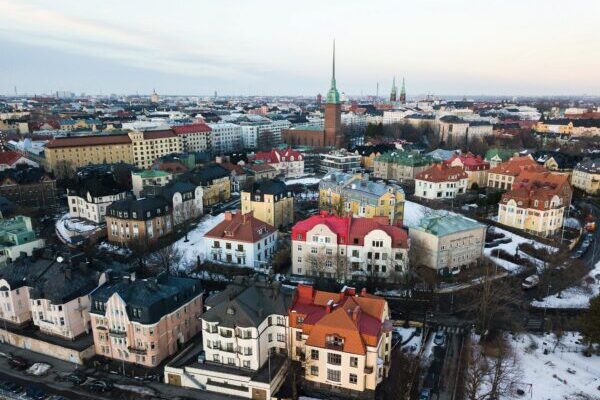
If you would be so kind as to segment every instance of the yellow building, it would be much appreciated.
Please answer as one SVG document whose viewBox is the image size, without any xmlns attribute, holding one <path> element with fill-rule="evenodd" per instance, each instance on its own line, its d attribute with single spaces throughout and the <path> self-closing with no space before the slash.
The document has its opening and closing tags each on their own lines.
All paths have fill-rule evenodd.
<svg viewBox="0 0 600 400">
<path fill-rule="evenodd" d="M 593 160 L 591 159 L 587 159 L 577 164 L 573 171 L 573 174 L 571 178 L 571 182 L 574 187 L 581 190 L 590 195 L 596 195 L 600 194 L 600 159 Z"/>
<path fill-rule="evenodd" d="M 140 132 L 135 131 L 128 133 L 132 143 L 133 159 L 136 166 L 143 169 L 150 168 L 152 164 L 157 158 L 174 153 L 181 153 L 183 149 L 182 141 L 181 137 L 176 135 L 170 128 L 165 130 L 148 131 Z"/>
<path fill-rule="evenodd" d="M 203 206 L 209 206 L 229 200 L 231 197 L 231 188 L 230 171 L 218 164 L 216 164 L 203 167 L 203 168 L 193 173 L 189 180 L 196 184 L 202 186 L 203 190 Z"/>
<path fill-rule="evenodd" d="M 539 133 L 551 133 L 563 135 L 571 135 L 574 131 L 574 127 L 573 122 L 569 121 L 570 122 L 564 121 L 548 121 L 550 122 L 539 121 L 536 125 L 535 130 Z"/>
<path fill-rule="evenodd" d="M 401 225 L 403 220 L 405 196 L 401 187 L 397 185 L 378 183 L 369 181 L 367 175 L 353 175 L 337 172 L 332 172 L 325 176 L 319 184 L 319 205 L 321 210 L 325 210 L 337 214 L 346 215 L 350 213 L 355 216 L 364 217 L 385 216 L 390 219 L 390 224 Z"/>
<path fill-rule="evenodd" d="M 273 179 L 256 182 L 249 191 L 242 191 L 241 198 L 242 215 L 252 211 L 254 217 L 273 226 L 278 228 L 290 225 L 294 222 L 294 213 L 293 194 L 282 181 Z"/>
<path fill-rule="evenodd" d="M 117 135 L 103 135 L 83 136 L 65 137 L 55 138 L 46 145 L 45 150 L 46 165 L 49 170 L 59 175 L 62 175 L 77 168 L 91 164 L 112 163 L 123 162 L 133 164 L 132 142 L 130 137 L 126 134 L 119 134 Z"/>
</svg>

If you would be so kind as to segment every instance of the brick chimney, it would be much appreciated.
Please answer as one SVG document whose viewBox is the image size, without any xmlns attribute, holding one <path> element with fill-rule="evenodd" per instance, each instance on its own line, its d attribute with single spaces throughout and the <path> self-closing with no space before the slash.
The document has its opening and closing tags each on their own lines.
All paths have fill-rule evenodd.
<svg viewBox="0 0 600 400">
<path fill-rule="evenodd" d="M 227 221 L 231 221 L 233 218 L 232 212 L 230 211 L 226 211 L 225 214 L 225 218 L 223 218 Z"/>
<path fill-rule="evenodd" d="M 328 300 L 325 311 L 327 314 L 331 313 L 332 308 L 333 304 L 333 300 L 331 299 L 329 300 Z"/>
</svg>

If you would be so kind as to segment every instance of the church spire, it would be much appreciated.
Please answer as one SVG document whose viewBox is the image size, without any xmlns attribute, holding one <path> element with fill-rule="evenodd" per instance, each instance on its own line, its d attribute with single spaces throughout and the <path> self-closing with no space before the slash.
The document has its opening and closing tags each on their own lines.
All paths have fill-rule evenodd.
<svg viewBox="0 0 600 400">
<path fill-rule="evenodd" d="M 390 102 L 395 102 L 397 99 L 397 90 L 395 81 L 395 77 L 394 75 L 390 96 Z"/>
<path fill-rule="evenodd" d="M 402 80 L 402 84 L 401 88 L 400 97 L 399 99 L 402 104 L 405 104 L 406 102 L 406 97 L 405 80 L 403 76 Z"/>
<path fill-rule="evenodd" d="M 330 104 L 340 104 L 340 96 L 338 91 L 336 87 L 335 68 L 335 39 L 333 42 L 333 51 L 332 68 L 332 72 L 331 85 L 329 90 L 327 96 L 326 102 Z"/>
</svg>

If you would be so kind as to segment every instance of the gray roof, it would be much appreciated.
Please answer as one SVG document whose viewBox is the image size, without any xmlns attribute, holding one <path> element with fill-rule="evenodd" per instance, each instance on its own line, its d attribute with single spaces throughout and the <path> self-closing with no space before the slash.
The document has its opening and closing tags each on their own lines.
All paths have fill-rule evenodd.
<svg viewBox="0 0 600 400">
<path fill-rule="evenodd" d="M 410 228 L 417 230 L 424 231 L 439 237 L 449 235 L 454 233 L 476 229 L 484 228 L 486 226 L 472 219 L 453 213 L 442 211 L 437 211 L 429 215 L 424 217 L 420 220 L 419 224 Z"/>
<path fill-rule="evenodd" d="M 377 202 L 380 197 L 391 190 L 395 192 L 403 192 L 403 190 L 399 185 L 379 183 L 368 180 L 368 177 L 364 176 L 361 177 L 341 172 L 331 172 L 325 175 L 319 184 L 319 189 L 330 189 L 334 192 L 341 193 L 344 198 L 359 201 L 362 203 L 377 205 Z"/>
<path fill-rule="evenodd" d="M 274 314 L 285 316 L 292 304 L 294 288 L 284 286 L 279 282 L 270 282 L 263 277 L 238 277 L 223 291 L 208 298 L 205 304 L 211 308 L 203 314 L 202 319 L 209 322 L 217 322 L 221 326 L 232 328 L 239 327 L 258 327 L 267 316 Z"/>
<path fill-rule="evenodd" d="M 595 174 L 600 174 L 600 158 L 596 159 L 586 159 L 578 163 L 576 167 L 575 168 L 576 170 L 588 173 Z"/>
</svg>

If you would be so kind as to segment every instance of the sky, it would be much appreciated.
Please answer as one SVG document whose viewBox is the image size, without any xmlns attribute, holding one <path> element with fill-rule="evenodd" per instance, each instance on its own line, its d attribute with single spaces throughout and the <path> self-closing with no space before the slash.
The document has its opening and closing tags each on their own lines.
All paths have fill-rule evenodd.
<svg viewBox="0 0 600 400">
<path fill-rule="evenodd" d="M 600 95 L 600 0 L 368 0 L 271 1 L 197 0 L 102 0 L 0 0 L 0 94 L 13 94 L 15 85 L 19 94 L 39 94 L 60 91 L 93 94 L 149 94 L 154 89 L 162 95 L 244 95 L 313 95 L 327 92 L 331 74 L 332 40 L 336 41 L 336 77 L 339 90 L 349 95 L 374 95 L 379 82 L 379 95 L 388 96 L 394 75 L 398 83 L 405 76 L 407 94 L 466 95 Z"/>
</svg>

